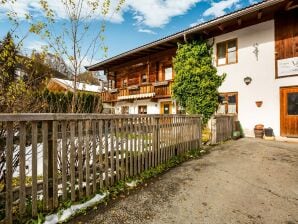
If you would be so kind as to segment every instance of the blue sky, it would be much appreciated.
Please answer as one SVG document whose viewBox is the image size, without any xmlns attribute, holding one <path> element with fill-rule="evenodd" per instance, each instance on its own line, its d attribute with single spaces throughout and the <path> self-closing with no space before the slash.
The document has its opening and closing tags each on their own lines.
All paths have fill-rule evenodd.
<svg viewBox="0 0 298 224">
<path fill-rule="evenodd" d="M 212 1 L 208 0 L 126 0 L 125 4 L 119 12 L 108 15 L 107 20 L 107 28 L 105 34 L 105 43 L 108 48 L 107 56 L 110 57 L 139 46 L 179 31 L 194 25 L 214 18 L 247 6 L 259 1 L 255 0 L 226 0 L 220 1 L 216 0 Z M 13 7 L 13 11 L 17 12 L 21 22 L 24 14 L 29 12 L 35 15 L 34 19 L 42 19 L 42 15 L 39 12 L 38 0 L 18 0 Z M 10 10 L 11 6 L 0 5 L 0 39 L 11 28 L 9 22 L 4 13 Z M 24 48 L 28 51 L 39 48 L 46 43 L 37 36 L 29 35 L 25 41 Z M 58 7 L 61 0 L 50 0 L 49 4 L 57 16 L 56 18 L 61 20 L 65 19 L 65 14 L 62 7 Z M 21 37 L 28 27 L 26 22 L 22 22 L 22 26 L 18 31 Z M 111 9 L 115 4 L 116 0 L 111 0 Z M 94 23 L 96 23 L 100 20 L 101 16 L 98 16 Z M 59 25 L 53 28 L 59 31 Z M 98 55 L 102 54 L 100 51 Z"/>
</svg>

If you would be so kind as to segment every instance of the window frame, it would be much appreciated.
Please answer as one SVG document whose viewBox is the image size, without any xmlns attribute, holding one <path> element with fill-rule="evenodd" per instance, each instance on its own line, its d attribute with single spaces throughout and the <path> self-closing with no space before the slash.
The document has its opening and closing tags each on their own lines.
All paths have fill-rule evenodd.
<svg viewBox="0 0 298 224">
<path fill-rule="evenodd" d="M 169 81 L 173 80 L 173 66 L 171 65 L 167 65 L 169 66 L 164 66 L 163 70 L 164 74 L 164 81 Z M 171 71 L 171 79 L 166 79 L 166 71 L 167 69 L 171 69 L 172 73 Z"/>
<path fill-rule="evenodd" d="M 121 81 L 121 88 L 127 88 L 128 86 L 128 78 L 123 78 Z M 125 84 L 127 85 L 124 85 Z"/>
<path fill-rule="evenodd" d="M 219 92 L 219 97 L 223 97 L 225 102 L 224 103 L 220 103 L 219 101 L 219 105 L 224 105 L 225 107 L 225 113 L 223 114 L 235 114 L 233 113 L 228 113 L 228 107 L 229 103 L 228 102 L 229 96 L 234 96 L 235 94 L 236 98 L 236 114 L 238 114 L 238 105 L 239 93 L 237 92 Z M 217 114 L 217 111 L 216 112 Z"/>
<path fill-rule="evenodd" d="M 147 105 L 139 105 L 138 108 L 138 114 L 148 114 L 148 109 Z M 140 113 L 140 108 L 146 108 L 146 113 Z"/>
<path fill-rule="evenodd" d="M 146 73 L 142 73 L 140 77 L 140 84 L 144 84 L 148 83 L 148 75 Z M 146 81 L 144 83 L 143 79 L 143 75 L 144 76 L 146 77 Z"/>
<path fill-rule="evenodd" d="M 121 114 L 129 114 L 129 106 L 121 106 Z M 127 111 L 127 113 L 123 113 L 126 111 Z"/>
<path fill-rule="evenodd" d="M 238 38 L 232 38 L 234 39 L 229 39 L 224 41 L 218 42 L 216 45 L 216 65 L 217 67 L 222 66 L 233 64 L 237 64 L 238 62 Z M 232 41 L 235 41 L 236 43 L 236 61 L 234 62 L 228 62 L 228 43 Z M 221 44 L 225 44 L 225 64 L 219 64 L 218 62 L 219 56 L 218 58 L 219 51 L 219 47 L 217 47 Z"/>
</svg>

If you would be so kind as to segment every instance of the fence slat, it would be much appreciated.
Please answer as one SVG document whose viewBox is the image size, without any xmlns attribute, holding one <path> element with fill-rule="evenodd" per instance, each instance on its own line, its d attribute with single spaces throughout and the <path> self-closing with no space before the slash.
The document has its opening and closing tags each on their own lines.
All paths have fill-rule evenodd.
<svg viewBox="0 0 298 224">
<path fill-rule="evenodd" d="M 137 175 L 137 166 L 138 162 L 137 157 L 137 132 L 138 134 L 137 125 L 137 118 L 134 118 L 133 121 L 133 129 L 132 133 L 134 142 L 133 159 L 134 158 L 133 164 L 134 162 L 134 168 L 133 168 L 134 170 L 133 175 Z"/>
<path fill-rule="evenodd" d="M 57 163 L 58 155 L 58 141 L 57 143 L 58 137 L 58 121 L 53 121 L 53 128 L 52 132 L 53 146 L 53 181 L 52 179 L 53 187 L 53 207 L 56 208 L 58 207 L 58 179 L 57 175 L 58 171 Z"/>
<path fill-rule="evenodd" d="M 110 125 L 111 123 L 110 130 L 110 157 L 111 173 L 110 171 L 111 175 L 111 185 L 115 184 L 114 183 L 114 176 L 115 178 L 114 173 L 115 169 L 114 162 L 114 134 L 115 124 L 114 120 L 110 120 Z"/>
<path fill-rule="evenodd" d="M 70 171 L 71 193 L 71 201 L 73 201 L 73 203 L 76 199 L 75 186 L 76 179 L 75 174 L 75 123 L 76 122 L 72 121 L 70 123 Z"/>
<path fill-rule="evenodd" d="M 62 133 L 62 150 L 61 148 L 62 154 L 62 196 L 63 200 L 67 200 L 67 160 L 68 162 L 67 156 L 68 152 L 67 147 L 67 125 L 66 121 L 62 121 L 62 125 L 61 129 Z"/>
<path fill-rule="evenodd" d="M 78 177 L 79 195 L 79 199 L 83 198 L 83 155 L 82 157 L 83 153 L 83 123 L 80 119 L 80 121 L 78 121 Z"/>
<path fill-rule="evenodd" d="M 32 217 L 36 217 L 37 215 L 37 143 L 38 135 L 37 122 L 33 121 L 31 124 L 32 130 L 32 170 Z"/>
<path fill-rule="evenodd" d="M 137 172 L 138 174 L 141 173 L 141 166 L 142 152 L 141 137 L 142 139 L 141 132 L 141 118 L 137 118 L 137 141 L 138 139 L 137 144 L 137 150 L 138 166 L 138 172 Z"/>
<path fill-rule="evenodd" d="M 20 215 L 22 216 L 25 214 L 26 210 L 26 190 L 25 192 L 26 181 L 25 166 L 26 166 L 25 162 L 26 158 L 25 159 L 26 151 L 26 123 L 24 122 L 20 122 L 20 139 L 19 158 L 19 171 L 20 177 L 19 182 L 20 180 L 19 197 L 19 207 Z"/>
<path fill-rule="evenodd" d="M 85 175 L 86 183 L 86 196 L 89 197 L 91 192 L 90 191 L 90 121 L 86 121 L 85 124 L 85 138 L 84 140 L 86 162 L 85 160 L 86 173 Z"/>
<path fill-rule="evenodd" d="M 105 144 L 104 146 L 105 150 L 104 159 L 105 175 L 105 185 L 108 186 L 109 186 L 109 165 L 108 156 L 109 152 L 108 147 L 109 149 L 108 136 L 108 120 L 105 120 L 104 123 L 104 132 Z"/>
<path fill-rule="evenodd" d="M 103 120 L 100 120 L 99 123 L 99 133 L 98 131 L 99 137 L 99 144 L 98 142 L 99 146 L 99 168 L 100 188 L 101 190 L 103 187 L 103 160 L 102 156 L 103 144 L 102 137 L 103 139 Z"/>
<path fill-rule="evenodd" d="M 129 175 L 130 177 L 134 175 L 134 171 L 133 168 L 134 170 L 133 161 L 133 153 L 134 153 L 133 151 L 134 147 L 133 138 L 130 138 L 129 141 L 130 139 L 129 155 L 125 155 L 128 156 L 129 156 L 129 165 L 130 163 Z M 134 132 L 133 125 L 133 120 L 131 117 L 129 120 L 129 127 L 126 133 L 127 139 L 128 139 L 128 135 L 129 133 L 133 133 Z"/>
<path fill-rule="evenodd" d="M 48 173 L 48 165 L 49 167 L 48 160 L 48 123 L 47 121 L 43 121 L 42 124 L 42 133 L 43 151 L 43 207 L 44 211 L 47 211 L 49 208 L 49 194 L 48 189 L 49 187 L 48 182 L 49 184 Z"/>
<path fill-rule="evenodd" d="M 12 190 L 12 186 L 13 166 L 13 149 L 14 151 L 13 140 L 14 133 L 13 126 L 13 122 L 7 122 L 6 125 L 7 134 L 6 141 L 6 150 L 5 155 L 6 153 L 6 188 L 5 186 L 6 194 L 6 204 L 5 208 L 6 214 L 6 223 L 11 224 L 12 222 L 12 203 L 13 199 Z"/>
<path fill-rule="evenodd" d="M 96 132 L 96 122 L 94 119 L 92 122 L 92 167 L 93 173 L 92 177 L 93 177 L 92 181 L 93 189 L 93 194 L 95 194 L 97 189 L 97 161 L 96 154 L 97 144 L 96 137 L 97 139 Z"/>
<path fill-rule="evenodd" d="M 119 140 L 120 136 L 122 138 L 120 135 L 119 130 L 119 121 L 117 118 L 115 121 L 115 143 L 116 147 L 115 145 L 116 155 L 116 180 L 118 181 L 120 180 L 119 165 Z"/>
</svg>

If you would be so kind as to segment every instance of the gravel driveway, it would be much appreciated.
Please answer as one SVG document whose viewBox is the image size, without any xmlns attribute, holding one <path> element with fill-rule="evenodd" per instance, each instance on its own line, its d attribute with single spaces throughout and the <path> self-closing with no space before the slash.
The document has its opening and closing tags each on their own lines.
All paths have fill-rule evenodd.
<svg viewBox="0 0 298 224">
<path fill-rule="evenodd" d="M 269 141 L 245 138 L 237 141 L 232 141 L 216 147 L 207 155 L 200 159 L 189 161 L 176 168 L 172 169 L 160 177 L 146 184 L 127 197 L 121 199 L 104 208 L 91 211 L 87 215 L 74 219 L 71 223 L 159 223 L 166 223 L 193 224 L 202 223 L 206 224 L 243 223 L 266 223 L 270 224 L 281 223 L 289 224 L 298 223 L 298 144 Z"/>
</svg>

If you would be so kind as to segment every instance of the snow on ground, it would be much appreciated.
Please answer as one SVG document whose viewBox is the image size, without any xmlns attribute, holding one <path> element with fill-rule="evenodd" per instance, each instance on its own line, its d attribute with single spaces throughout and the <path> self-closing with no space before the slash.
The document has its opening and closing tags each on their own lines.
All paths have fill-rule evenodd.
<svg viewBox="0 0 298 224">
<path fill-rule="evenodd" d="M 106 194 L 102 194 L 104 195 L 97 194 L 90 200 L 82 204 L 73 205 L 69 208 L 62 211 L 62 214 L 59 213 L 46 216 L 44 224 L 56 224 L 56 223 L 65 221 L 80 210 L 83 209 L 85 209 L 92 206 L 101 201 L 108 195 Z"/>
</svg>

